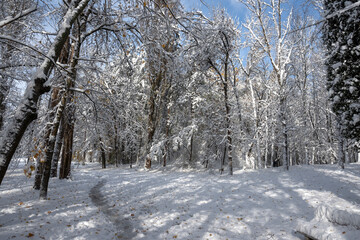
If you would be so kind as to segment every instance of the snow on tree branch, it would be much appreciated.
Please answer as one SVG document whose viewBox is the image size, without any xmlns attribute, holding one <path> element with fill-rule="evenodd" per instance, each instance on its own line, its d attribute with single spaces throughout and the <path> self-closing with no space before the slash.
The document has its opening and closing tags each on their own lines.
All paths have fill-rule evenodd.
<svg viewBox="0 0 360 240">
<path fill-rule="evenodd" d="M 19 19 L 28 15 L 37 10 L 37 6 L 30 8 L 23 11 L 17 14 L 17 15 L 13 17 L 9 16 L 4 19 L 5 20 L 0 21 L 0 28 L 1 28 Z"/>
</svg>

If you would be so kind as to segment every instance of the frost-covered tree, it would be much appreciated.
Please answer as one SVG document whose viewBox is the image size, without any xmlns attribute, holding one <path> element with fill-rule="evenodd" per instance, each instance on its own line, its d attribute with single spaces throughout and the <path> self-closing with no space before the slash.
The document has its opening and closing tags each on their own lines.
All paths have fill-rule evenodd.
<svg viewBox="0 0 360 240">
<path fill-rule="evenodd" d="M 179 0 L 155 0 L 150 2 L 146 1 L 143 2 L 143 10 L 140 30 L 142 35 L 144 47 L 146 54 L 146 59 L 148 71 L 149 89 L 149 97 L 147 105 L 148 113 L 148 120 L 145 156 L 145 166 L 150 169 L 154 151 L 158 151 L 156 146 L 162 146 L 163 150 L 163 163 L 166 167 L 167 147 L 168 143 L 167 139 L 169 134 L 169 122 L 168 120 L 170 111 L 169 108 L 171 89 L 174 80 L 177 74 L 175 67 L 175 57 L 179 55 L 178 51 L 179 32 L 177 28 L 178 23 L 175 18 L 182 12 L 182 7 Z"/>
<path fill-rule="evenodd" d="M 360 51 L 359 47 L 360 43 L 360 7 L 357 0 L 334 0 L 336 1 L 324 0 L 324 7 L 326 21 L 324 25 L 324 39 L 327 49 L 327 73 L 328 87 L 333 110 L 337 115 L 341 134 L 351 141 L 360 141 L 360 58 L 359 60 Z"/>
<path fill-rule="evenodd" d="M 282 161 L 285 168 L 288 169 L 289 165 L 289 150 L 288 133 L 289 129 L 287 116 L 289 89 L 289 65 L 293 47 L 293 43 L 289 40 L 288 35 L 291 29 L 291 25 L 290 24 L 292 15 L 291 11 L 286 14 L 283 7 L 284 1 L 278 0 L 270 0 L 266 1 L 258 0 L 244 0 L 243 3 L 252 14 L 245 25 L 247 31 L 251 40 L 265 53 L 266 57 L 269 62 L 272 69 L 272 77 L 276 87 L 276 94 L 278 97 L 279 106 L 278 111 L 278 122 L 280 126 L 279 131 L 281 131 L 280 138 L 281 136 Z"/>
<path fill-rule="evenodd" d="M 69 35 L 72 25 L 87 5 L 90 0 L 82 0 L 80 1 L 73 1 L 70 5 L 68 10 L 63 18 L 63 21 L 51 46 L 44 60 L 37 70 L 32 79 L 28 84 L 21 102 L 8 126 L 2 132 L 2 138 L 0 144 L 0 184 L 4 176 L 12 157 L 29 124 L 37 117 L 37 105 L 40 96 L 50 90 L 50 86 L 45 85 L 50 75 L 61 52 L 63 46 Z"/>
<path fill-rule="evenodd" d="M 20 81 L 26 81 L 26 72 L 25 67 L 31 67 L 36 59 L 26 55 L 26 48 L 22 45 L 14 41 L 9 41 L 9 39 L 15 39 L 24 44 L 26 44 L 29 38 L 29 34 L 31 34 L 31 27 L 36 26 L 34 19 L 37 17 L 35 11 L 37 10 L 36 5 L 33 0 L 10 0 L 0 2 L 0 62 L 0 130 L 3 128 L 6 109 L 6 105 L 10 105 L 11 101 L 16 101 L 16 88 L 14 85 Z M 11 115 L 7 114 L 8 118 Z"/>
</svg>

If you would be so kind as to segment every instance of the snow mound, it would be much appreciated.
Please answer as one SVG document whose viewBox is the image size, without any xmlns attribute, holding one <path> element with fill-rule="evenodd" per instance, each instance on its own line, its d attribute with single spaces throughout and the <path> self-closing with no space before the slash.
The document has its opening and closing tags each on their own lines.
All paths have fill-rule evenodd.
<svg viewBox="0 0 360 240">
<path fill-rule="evenodd" d="M 360 215 L 346 211 L 333 208 L 325 205 L 322 205 L 316 208 L 315 214 L 315 218 L 309 222 L 299 221 L 297 226 L 296 231 L 311 239 L 326 240 L 354 240 L 359 239 L 360 233 Z"/>
<path fill-rule="evenodd" d="M 333 223 L 346 226 L 352 226 L 355 228 L 360 229 L 360 215 L 353 213 L 351 213 L 347 211 L 335 209 L 328 206 L 326 206 L 322 205 L 317 208 L 315 212 L 315 215 L 318 220 L 326 220 Z"/>
</svg>

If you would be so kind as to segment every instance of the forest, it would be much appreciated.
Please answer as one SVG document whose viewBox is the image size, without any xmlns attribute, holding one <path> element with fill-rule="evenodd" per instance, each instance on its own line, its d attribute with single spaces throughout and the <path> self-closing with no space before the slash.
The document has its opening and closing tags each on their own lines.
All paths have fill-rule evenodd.
<svg viewBox="0 0 360 240">
<path fill-rule="evenodd" d="M 131 181 L 127 174 L 134 174 L 134 179 L 155 178 L 159 171 L 180 174 L 172 182 L 187 181 L 180 171 L 196 172 L 189 177 L 199 184 L 204 173 L 214 174 L 229 192 L 221 177 L 228 177 L 226 181 L 239 181 L 234 173 L 241 171 L 253 180 L 253 170 L 264 174 L 264 181 L 273 181 L 278 175 L 286 178 L 288 172 L 300 181 L 293 168 L 315 177 L 314 170 L 328 176 L 326 171 L 335 171 L 339 179 L 354 178 L 355 192 L 359 189 L 357 173 L 360 150 L 360 0 L 325 0 L 297 1 L 273 0 L 237 0 L 246 11 L 240 19 L 228 14 L 227 9 L 213 7 L 205 0 L 198 1 L 211 12 L 206 14 L 197 9 L 188 9 L 181 0 L 6 0 L 0 2 L 0 184 L 5 194 L 6 184 L 18 182 L 10 174 L 20 169 L 42 200 L 48 200 L 52 183 L 62 187 L 77 174 L 72 171 L 80 166 L 83 175 L 88 170 L 94 185 L 102 171 L 91 170 L 95 163 L 110 172 L 102 172 L 107 180 L 101 181 L 93 188 L 89 195 L 95 205 L 99 204 L 115 226 L 118 220 L 104 209 L 104 201 L 99 201 L 100 189 L 115 176 Z M 165 239 L 156 235 L 149 239 Z M 116 188 L 118 182 L 109 182 Z M 260 239 L 252 235 L 248 239 Z M 320 209 L 317 216 L 325 212 Z"/>
<path fill-rule="evenodd" d="M 186 11 L 179 0 L 154 0 L 114 1 L 108 0 L 58 1 L 8 0 L 1 3 L 0 39 L 1 45 L 1 79 L 0 108 L 1 112 L 0 177 L 2 181 L 11 160 L 21 157 L 27 158 L 27 166 L 24 171 L 28 176 L 35 175 L 35 189 L 45 188 L 50 177 L 68 178 L 73 161 L 100 161 L 104 169 L 108 163 L 117 166 L 122 164 L 141 165 L 147 168 L 171 164 L 180 168 L 199 168 L 218 169 L 232 174 L 233 168 L 254 169 L 305 164 L 328 164 L 358 161 L 359 121 L 359 42 L 358 1 L 332 1 L 304 3 L 301 9 L 294 9 L 284 1 L 241 0 L 248 13 L 244 22 L 238 22 L 223 9 L 213 9 L 210 18 L 197 11 Z M 346 28 L 342 22 L 350 23 Z"/>
</svg>

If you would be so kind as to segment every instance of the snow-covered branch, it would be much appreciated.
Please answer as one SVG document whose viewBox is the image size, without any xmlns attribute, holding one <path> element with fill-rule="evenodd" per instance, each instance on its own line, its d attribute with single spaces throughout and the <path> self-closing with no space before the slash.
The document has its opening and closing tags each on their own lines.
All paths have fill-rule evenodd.
<svg viewBox="0 0 360 240">
<path fill-rule="evenodd" d="M 4 19 L 5 20 L 0 21 L 0 28 L 1 28 L 19 19 L 28 15 L 37 10 L 37 6 L 30 8 L 23 11 L 17 14 L 17 15 L 13 17 L 9 16 Z"/>
</svg>

